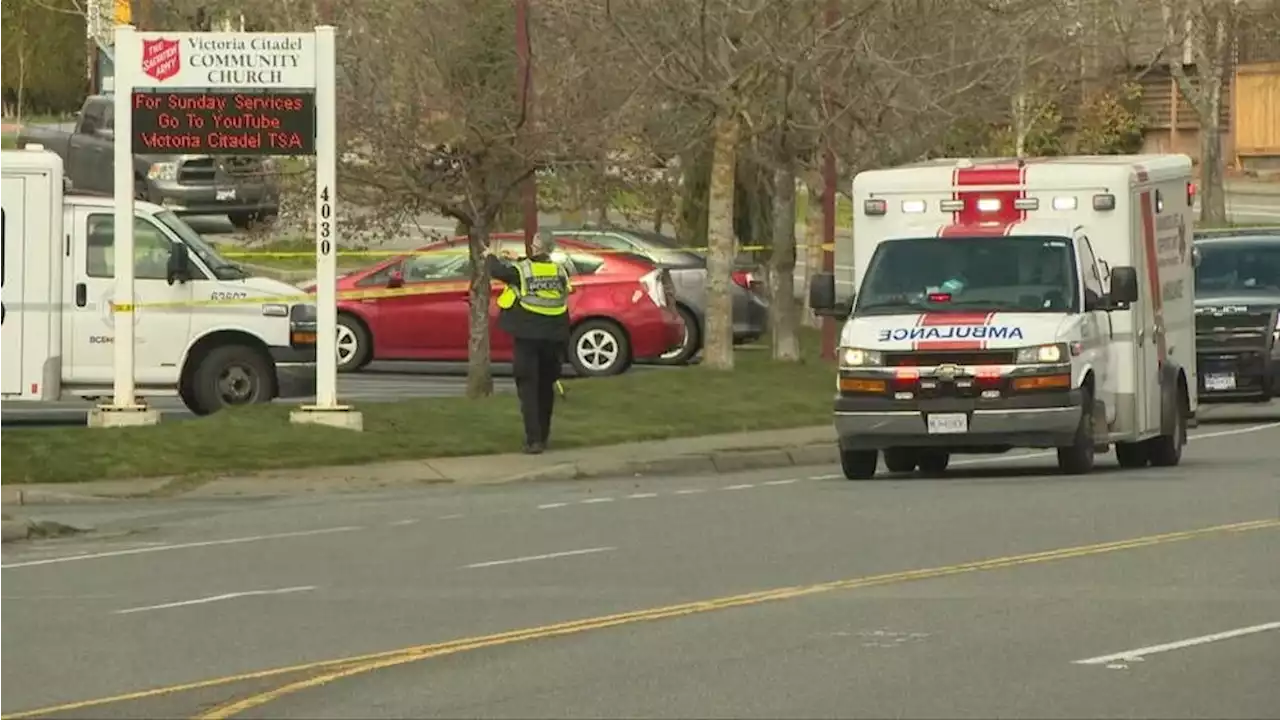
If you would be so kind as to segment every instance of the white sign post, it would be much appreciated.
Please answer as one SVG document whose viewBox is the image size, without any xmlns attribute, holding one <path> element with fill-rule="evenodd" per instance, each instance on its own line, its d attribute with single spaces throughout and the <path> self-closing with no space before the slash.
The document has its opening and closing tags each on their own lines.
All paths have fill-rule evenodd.
<svg viewBox="0 0 1280 720">
<path fill-rule="evenodd" d="M 132 133 L 130 100 L 132 95 L 132 68 L 139 63 L 138 47 L 133 41 L 135 33 L 132 26 L 117 26 L 115 33 L 116 85 L 114 99 L 115 133 L 113 149 L 114 177 L 114 242 L 113 255 L 114 277 L 114 300 L 110 309 L 113 332 L 113 399 L 109 405 L 100 405 L 90 412 L 88 420 L 89 427 L 114 427 L 152 425 L 159 422 L 160 414 L 135 395 L 135 359 L 136 327 L 134 247 L 134 201 L 135 185 L 133 172 Z"/>
<path fill-rule="evenodd" d="M 361 414 L 337 402 L 336 341 L 336 253 L 338 238 L 336 218 L 336 125 L 335 32 L 333 26 L 319 26 L 311 33 L 136 32 L 130 25 L 115 27 L 114 149 L 115 243 L 115 363 L 113 404 L 98 407 L 100 427 L 157 423 L 159 415 L 135 400 L 134 264 L 134 142 L 166 153 L 290 155 L 314 151 L 317 173 L 316 196 L 316 299 L 317 345 L 316 403 L 293 412 L 292 420 L 362 430 Z M 172 107 L 176 97 L 187 112 L 162 113 L 155 129 L 135 133 L 133 113 L 140 108 Z M 255 113 L 266 119 L 249 130 L 226 131 L 225 115 L 200 114 L 214 108 Z M 305 123 L 307 132 L 290 131 L 286 123 Z M 204 95 L 200 102 L 193 104 L 183 94 Z M 297 111 L 313 105 L 314 119 Z"/>
</svg>

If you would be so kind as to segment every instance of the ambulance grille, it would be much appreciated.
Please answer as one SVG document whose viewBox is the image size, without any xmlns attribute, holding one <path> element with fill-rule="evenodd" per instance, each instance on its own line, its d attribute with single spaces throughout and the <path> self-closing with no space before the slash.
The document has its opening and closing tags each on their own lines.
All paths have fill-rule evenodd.
<svg viewBox="0 0 1280 720">
<path fill-rule="evenodd" d="M 890 352 L 884 355 L 885 365 L 895 367 L 931 367 L 948 364 L 963 366 L 1013 365 L 1015 361 L 1015 351 L 1002 351 L 964 350 L 962 351 Z"/>
</svg>

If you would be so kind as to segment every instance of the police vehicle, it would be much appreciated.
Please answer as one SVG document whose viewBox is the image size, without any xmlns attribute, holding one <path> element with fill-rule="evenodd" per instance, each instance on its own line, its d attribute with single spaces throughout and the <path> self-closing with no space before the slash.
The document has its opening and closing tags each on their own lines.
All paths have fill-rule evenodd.
<svg viewBox="0 0 1280 720">
<path fill-rule="evenodd" d="M 810 303 L 816 313 L 845 319 L 840 335 L 834 418 L 844 475 L 853 480 L 873 477 L 882 456 L 889 471 L 942 473 L 955 453 L 999 453 L 1014 448 L 1056 448 L 1059 468 L 1070 475 L 1091 472 L 1096 454 L 1114 448 L 1121 467 L 1176 466 L 1197 408 L 1191 234 L 1194 193 L 1190 159 L 1180 154 L 1012 159 L 944 159 L 860 173 L 854 180 L 854 237 L 836 245 L 837 275 L 820 275 L 811 286 Z"/>
</svg>

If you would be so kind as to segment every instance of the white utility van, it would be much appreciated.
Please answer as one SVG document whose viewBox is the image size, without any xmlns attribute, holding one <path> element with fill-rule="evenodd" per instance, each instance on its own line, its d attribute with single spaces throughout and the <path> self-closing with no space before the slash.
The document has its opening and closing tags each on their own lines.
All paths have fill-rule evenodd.
<svg viewBox="0 0 1280 720">
<path fill-rule="evenodd" d="M 181 219 L 160 206 L 138 200 L 135 205 L 136 332 L 135 375 L 138 395 L 178 395 L 195 414 L 208 414 L 226 406 L 269 401 L 274 398 L 315 394 L 315 308 L 308 295 L 281 281 L 253 277 L 221 256 Z M 2 331 L 4 400 L 52 401 L 64 396 L 108 397 L 112 396 L 114 323 L 131 315 L 110 312 L 114 293 L 114 211 L 112 199 L 63 195 L 63 163 L 57 155 L 40 149 L 2 151 L 3 320 Z"/>
<path fill-rule="evenodd" d="M 1192 234 L 1194 189 L 1189 158 L 1180 154 L 1009 159 L 946 159 L 860 173 L 854 180 L 854 237 L 835 249 L 839 276 L 820 275 L 811 287 L 810 304 L 817 313 L 846 319 L 840 335 L 835 419 L 844 473 L 850 480 L 873 477 L 881 454 L 890 472 L 943 473 L 952 453 L 992 453 L 1017 448 L 1056 448 L 1060 469 L 1071 474 L 1090 472 L 1097 453 L 1114 446 L 1121 467 L 1176 466 L 1197 407 Z"/>
</svg>

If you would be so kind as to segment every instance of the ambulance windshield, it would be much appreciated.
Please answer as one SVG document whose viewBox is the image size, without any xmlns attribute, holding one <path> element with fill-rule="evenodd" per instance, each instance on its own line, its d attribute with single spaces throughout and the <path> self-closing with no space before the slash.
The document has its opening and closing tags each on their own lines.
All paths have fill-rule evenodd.
<svg viewBox="0 0 1280 720">
<path fill-rule="evenodd" d="M 875 250 L 858 296 L 854 314 L 871 315 L 921 311 L 945 312 L 951 309 L 964 312 L 982 311 L 1066 313 L 1078 311 L 1079 301 L 1075 255 L 1071 240 L 1064 237 L 1032 236 L 998 236 L 897 239 L 883 242 Z"/>
</svg>

